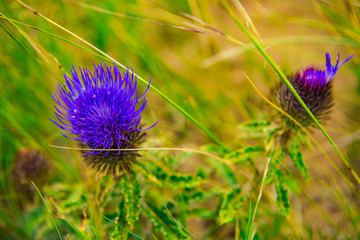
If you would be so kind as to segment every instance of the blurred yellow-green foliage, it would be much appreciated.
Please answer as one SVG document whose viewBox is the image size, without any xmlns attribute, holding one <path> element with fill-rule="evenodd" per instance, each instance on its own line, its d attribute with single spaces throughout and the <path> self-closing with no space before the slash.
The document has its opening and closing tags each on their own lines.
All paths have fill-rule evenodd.
<svg viewBox="0 0 360 240">
<path fill-rule="evenodd" d="M 355 52 L 355 57 L 340 69 L 334 80 L 335 105 L 329 123 L 324 126 L 355 172 L 360 173 L 360 84 L 359 51 L 360 43 L 359 2 L 346 0 L 304 1 L 171 0 L 91 1 L 28 1 L 2 0 L 0 4 L 0 134 L 1 178 L 0 239 L 55 239 L 61 237 L 65 239 L 137 239 L 121 227 L 145 239 L 242 239 L 246 237 L 258 239 L 360 239 L 359 185 L 329 142 L 319 130 L 312 129 L 311 134 L 330 157 L 330 162 L 316 145 L 302 148 L 303 159 L 309 171 L 310 179 L 306 181 L 286 156 L 281 164 L 291 172 L 284 178 L 290 191 L 291 214 L 284 216 L 278 211 L 275 187 L 271 184 L 266 186 L 257 210 L 253 235 L 247 236 L 249 218 L 258 196 L 267 155 L 252 155 L 250 160 L 232 162 L 225 156 L 250 146 L 257 146 L 262 140 L 251 138 L 244 133 L 239 125 L 250 122 L 261 122 L 267 120 L 271 109 L 250 84 L 245 75 L 249 76 L 263 96 L 268 96 L 271 88 L 280 81 L 277 74 L 231 17 L 229 11 L 225 6 L 229 6 L 255 37 L 252 22 L 264 47 L 285 74 L 289 75 L 306 66 L 324 66 L 326 51 L 334 57 L 340 52 L 341 61 Z M 170 150 L 144 151 L 134 172 L 115 178 L 97 173 L 83 164 L 81 153 L 67 149 L 57 149 L 49 146 L 77 147 L 75 142 L 64 138 L 49 118 L 54 118 L 54 102 L 52 96 L 58 83 L 64 83 L 63 73 L 70 74 L 71 66 L 91 68 L 100 62 L 113 63 L 113 59 L 127 67 L 133 68 L 137 75 L 147 81 L 152 78 L 151 84 L 183 110 L 179 110 L 155 91 L 150 90 L 147 95 L 148 103 L 142 120 L 147 127 L 159 120 L 156 127 L 148 131 L 148 137 L 143 147 L 166 148 L 184 148 L 211 153 L 230 162 L 230 166 L 206 155 Z M 19 180 L 12 177 L 13 162 L 19 149 L 38 149 L 52 162 L 47 176 L 20 179 L 33 190 L 22 193 L 17 186 Z M 198 121 L 206 131 L 189 120 L 184 112 Z M 146 84 L 139 80 L 140 91 L 146 90 Z M 43 196 L 37 193 L 30 180 L 36 184 Z M 109 55 L 104 56 L 89 44 Z M 239 1 L 246 12 L 239 10 Z"/>
</svg>

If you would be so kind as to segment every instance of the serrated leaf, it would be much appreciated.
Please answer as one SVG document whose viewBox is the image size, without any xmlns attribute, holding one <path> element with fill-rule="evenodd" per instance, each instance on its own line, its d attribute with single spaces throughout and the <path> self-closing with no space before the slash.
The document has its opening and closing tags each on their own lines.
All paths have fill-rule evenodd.
<svg viewBox="0 0 360 240">
<path fill-rule="evenodd" d="M 116 187 L 122 189 L 122 198 L 120 202 L 118 207 L 116 221 L 118 224 L 131 231 L 135 227 L 139 217 L 141 208 L 140 206 L 142 198 L 140 194 L 140 185 L 134 173 L 129 173 L 123 175 L 119 182 L 120 184 Z M 113 239 L 128 239 L 128 233 L 120 230 L 116 227 L 111 235 Z"/>
<path fill-rule="evenodd" d="M 186 188 L 190 188 L 195 187 L 201 184 L 202 184 L 203 178 L 200 176 L 195 176 L 188 174 L 184 174 L 176 173 L 170 170 L 165 170 L 161 168 L 157 167 L 152 170 L 154 171 L 148 171 L 147 169 L 143 169 L 147 172 L 144 176 L 151 182 L 161 188 L 168 187 L 169 187 L 173 189 Z"/>
<path fill-rule="evenodd" d="M 175 175 L 169 175 L 166 180 L 169 186 L 170 186 L 173 188 L 189 188 L 197 186 L 201 184 L 202 182 L 202 178 L 195 176 L 195 177 L 191 175 L 185 174 L 177 174 Z"/>
<path fill-rule="evenodd" d="M 234 173 L 230 167 L 223 163 L 215 159 L 208 159 L 209 163 L 211 163 L 214 168 L 223 178 L 227 185 L 228 186 L 232 188 L 236 187 L 237 185 L 237 180 Z"/>
<path fill-rule="evenodd" d="M 303 160 L 303 156 L 300 150 L 301 146 L 298 137 L 296 137 L 292 139 L 288 148 L 288 152 L 295 166 L 306 180 L 309 180 L 309 177 L 308 170 Z"/>
<path fill-rule="evenodd" d="M 137 221 L 140 213 L 140 208 L 141 198 L 142 200 L 140 193 L 140 185 L 134 173 L 130 173 L 129 176 L 124 176 L 124 187 L 125 185 L 124 194 L 125 201 L 126 215 L 126 220 L 128 225 L 129 225 L 131 229 Z"/>
<path fill-rule="evenodd" d="M 179 200 L 180 201 L 189 208 L 192 208 L 194 205 L 202 203 L 210 199 L 211 198 L 217 197 L 218 195 L 222 194 L 222 192 L 219 188 L 213 189 L 205 190 L 197 188 L 193 188 L 189 189 L 186 189 L 175 196 L 175 200 Z"/>
<path fill-rule="evenodd" d="M 190 216 L 195 216 L 197 218 L 205 219 L 209 219 L 216 218 L 217 216 L 214 211 L 209 210 L 211 209 L 205 208 L 195 208 L 193 209 L 189 209 L 187 210 L 187 214 Z"/>
<path fill-rule="evenodd" d="M 219 195 L 220 191 L 221 190 L 216 189 L 206 190 L 202 190 L 194 189 L 193 195 L 192 193 L 190 196 L 190 200 L 192 200 L 198 203 L 204 202 L 205 201 L 217 195 Z"/>
<path fill-rule="evenodd" d="M 204 145 L 201 149 L 206 152 L 216 153 L 217 154 L 221 156 L 225 155 L 229 153 L 229 150 L 222 147 L 218 145 L 208 144 L 210 145 Z"/>
<path fill-rule="evenodd" d="M 276 200 L 279 211 L 282 215 L 286 217 L 290 214 L 291 206 L 288 194 L 288 190 L 284 184 L 283 180 L 282 179 L 282 175 L 280 171 L 279 171 L 277 176 L 275 180 L 275 186 L 277 195 L 277 199 Z"/>
<path fill-rule="evenodd" d="M 267 136 L 272 130 L 271 123 L 267 121 L 255 121 L 253 122 L 245 123 L 238 126 L 238 127 L 240 134 L 239 138 L 243 139 L 254 138 L 261 138 Z"/>
<path fill-rule="evenodd" d="M 265 154 L 264 149 L 262 146 L 251 146 L 249 147 L 245 147 L 234 151 L 226 155 L 225 154 L 225 158 L 229 160 L 234 163 L 237 163 L 251 160 L 251 159 L 266 155 Z"/>
<path fill-rule="evenodd" d="M 224 195 L 221 201 L 221 205 L 219 211 L 219 218 L 220 224 L 225 224 L 234 221 L 235 214 L 239 209 L 242 205 L 245 198 L 244 195 L 241 195 L 241 189 L 238 188 L 233 190 L 229 193 Z"/>
</svg>

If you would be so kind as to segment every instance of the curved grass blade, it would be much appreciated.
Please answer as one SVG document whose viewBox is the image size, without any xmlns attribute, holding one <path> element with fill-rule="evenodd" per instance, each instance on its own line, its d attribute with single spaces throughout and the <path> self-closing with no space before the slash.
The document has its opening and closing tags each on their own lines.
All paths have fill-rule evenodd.
<svg viewBox="0 0 360 240">
<path fill-rule="evenodd" d="M 233 163 L 227 160 L 216 155 L 212 154 L 208 152 L 195 149 L 185 148 L 169 148 L 164 147 L 160 148 L 141 148 L 121 149 L 109 149 L 109 151 L 120 151 L 118 150 L 125 151 L 173 151 L 188 152 L 195 153 L 209 157 L 215 159 L 229 167 L 230 167 L 234 164 Z M 88 149 L 84 148 L 72 148 L 60 146 L 52 145 L 46 145 L 49 147 L 61 149 L 76 150 L 83 150 L 87 151 L 94 150 L 89 148 Z M 96 150 L 100 151 L 103 149 L 94 149 Z"/>
<path fill-rule="evenodd" d="M 13 22 L 8 20 L 6 16 L 2 13 L 0 11 L 0 17 L 6 19 L 11 25 L 15 27 L 18 32 L 28 41 L 33 48 L 38 54 L 41 58 L 45 64 L 48 64 L 50 59 L 54 61 L 60 69 L 62 68 L 57 59 L 48 52 L 38 43 L 31 37 L 26 33 L 18 26 Z M 40 62 L 37 58 L 33 58 L 37 61 Z M 32 57 L 33 55 L 30 54 L 30 51 L 29 53 Z M 18 44 L 19 42 L 15 40 Z"/>
<path fill-rule="evenodd" d="M 54 226 L 56 230 L 60 240 L 62 240 L 62 238 L 57 226 L 55 221 L 51 213 L 51 212 L 48 207 L 41 193 L 38 189 L 33 181 L 31 181 L 31 183 L 34 187 L 42 200 L 50 216 Z"/>
<path fill-rule="evenodd" d="M 344 0 L 344 5 L 345 5 L 349 15 L 350 15 L 351 19 L 356 25 L 357 28 L 360 24 L 357 14 L 353 7 L 351 2 L 348 0 Z"/>
<path fill-rule="evenodd" d="M 186 228 L 176 219 L 173 216 L 167 207 L 165 203 L 164 202 L 164 206 L 167 212 L 172 219 L 185 231 L 195 239 L 199 240 L 198 239 L 200 238 L 198 238 Z"/>
<path fill-rule="evenodd" d="M 241 3 L 240 0 L 232 0 L 233 3 L 236 7 L 240 13 L 242 15 L 243 15 L 246 20 L 247 23 L 251 28 L 254 33 L 258 39 L 261 39 L 259 34 L 255 26 L 252 21 L 252 20 Z"/>
<path fill-rule="evenodd" d="M 11 34 L 1 23 L 0 26 L 13 40 L 33 58 L 37 61 L 39 62 L 39 61 L 26 47 Z M 2 17 L 2 13 L 0 13 L 0 17 Z"/>
<path fill-rule="evenodd" d="M 264 45 L 273 47 L 274 46 L 279 46 L 287 44 L 312 43 L 318 44 L 322 44 L 326 43 L 331 44 L 346 45 L 355 47 L 360 48 L 360 44 L 359 42 L 349 38 L 340 38 L 330 37 L 323 35 L 297 35 L 295 36 L 290 36 L 278 38 L 261 39 Z M 202 67 L 207 68 L 218 63 L 240 55 L 246 52 L 256 50 L 256 47 L 251 43 L 245 45 L 233 47 L 220 52 L 206 59 L 201 63 Z"/>
<path fill-rule="evenodd" d="M 80 6 L 99 12 L 115 16 L 123 18 L 126 18 L 138 21 L 143 22 L 154 24 L 162 26 L 169 27 L 182 30 L 189 31 L 197 33 L 201 33 L 205 34 L 207 33 L 199 30 L 193 29 L 186 27 L 168 24 L 154 21 L 137 17 L 132 16 L 125 14 L 112 11 L 98 7 L 92 5 L 77 1 L 75 1 L 73 2 L 77 4 Z"/>
<path fill-rule="evenodd" d="M 272 159 L 277 157 L 277 155 L 275 151 L 274 153 L 270 154 L 273 156 L 269 156 L 266 163 L 261 183 L 260 188 L 258 195 L 257 200 L 255 204 L 253 213 L 251 214 L 251 218 L 249 219 L 250 223 L 248 226 L 248 233 L 245 240 L 252 239 L 251 236 L 253 236 L 254 228 L 254 223 L 258 206 L 264 191 L 265 187 L 265 182 L 271 161 Z"/>
<path fill-rule="evenodd" d="M 244 45 L 244 43 L 235 38 L 228 34 L 218 29 L 204 21 L 203 20 L 186 13 L 176 11 L 166 6 L 151 0 L 145 0 L 148 2 L 152 3 L 153 5 L 158 7 L 168 12 L 170 12 L 179 17 L 181 17 L 194 23 L 195 24 L 188 23 L 189 25 L 196 26 L 200 26 L 211 31 L 212 32 L 223 37 L 224 37 L 230 41 L 235 43 L 237 44 Z"/>
<path fill-rule="evenodd" d="M 95 52 L 90 49 L 84 47 L 71 41 L 57 35 L 47 31 L 39 28 L 22 22 L 9 18 L 5 16 L 0 14 L 0 18 L 6 19 L 8 21 L 13 23 L 20 24 L 26 27 L 31 28 L 35 30 L 49 35 L 53 37 L 61 40 L 77 47 L 89 52 L 94 55 L 101 59 L 110 63 L 114 63 L 112 61 L 105 57 Z"/>
</svg>

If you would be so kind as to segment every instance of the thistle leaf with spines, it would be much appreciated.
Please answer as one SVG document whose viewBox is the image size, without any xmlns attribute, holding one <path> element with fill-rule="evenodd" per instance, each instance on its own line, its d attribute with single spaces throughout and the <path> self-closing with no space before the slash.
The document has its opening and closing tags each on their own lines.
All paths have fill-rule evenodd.
<svg viewBox="0 0 360 240">
<path fill-rule="evenodd" d="M 122 198 L 118 206 L 116 219 L 118 224 L 122 226 L 130 231 L 135 228 L 137 222 L 140 214 L 141 208 L 140 206 L 142 198 L 140 194 L 140 184 L 136 178 L 135 173 L 129 173 L 123 175 L 119 182 L 120 183 L 118 186 L 122 191 Z M 119 229 L 116 226 L 111 235 L 112 239 L 128 239 L 128 233 Z"/>
<path fill-rule="evenodd" d="M 219 216 L 220 225 L 228 223 L 233 222 L 235 217 L 235 213 L 242 207 L 244 200 L 249 197 L 246 195 L 241 194 L 241 189 L 239 188 L 235 188 L 227 194 L 224 194 L 222 197 L 220 206 L 218 214 Z"/>
<path fill-rule="evenodd" d="M 174 189 L 185 188 L 189 188 L 197 186 L 203 183 L 203 178 L 200 176 L 196 176 L 189 174 L 185 174 L 177 173 L 165 167 L 160 167 L 153 163 L 149 162 L 147 166 L 142 165 L 143 170 L 145 171 L 144 177 L 146 177 L 149 182 L 151 182 L 161 188 L 168 187 Z M 149 169 L 150 166 L 151 172 Z"/>
<path fill-rule="evenodd" d="M 226 155 L 225 154 L 225 159 L 227 159 L 231 161 L 233 163 L 239 163 L 249 161 L 255 158 L 266 155 L 264 147 L 260 146 L 250 146 L 248 147 L 244 147 L 234 151 Z"/>
<path fill-rule="evenodd" d="M 307 180 L 309 180 L 309 175 L 308 170 L 305 164 L 303 159 L 303 155 L 301 151 L 301 147 L 299 137 L 297 136 L 290 140 L 290 144 L 287 150 L 295 166 L 300 172 L 303 177 Z"/>
<path fill-rule="evenodd" d="M 284 183 L 282 173 L 279 171 L 277 171 L 277 174 L 275 180 L 275 185 L 277 196 L 276 201 L 279 211 L 282 215 L 286 217 L 289 216 L 291 208 L 291 204 L 289 198 L 288 190 Z"/>
</svg>

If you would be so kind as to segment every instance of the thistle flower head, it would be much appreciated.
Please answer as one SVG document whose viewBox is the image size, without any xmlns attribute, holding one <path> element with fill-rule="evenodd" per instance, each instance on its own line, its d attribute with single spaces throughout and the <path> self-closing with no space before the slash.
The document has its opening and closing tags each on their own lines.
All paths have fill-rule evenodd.
<svg viewBox="0 0 360 240">
<path fill-rule="evenodd" d="M 123 158 L 124 154 L 121 150 L 109 153 L 109 149 L 113 148 L 117 149 L 132 148 L 134 147 L 140 131 L 148 130 L 140 128 L 141 115 L 146 105 L 147 101 L 145 95 L 149 88 L 150 82 L 143 95 L 139 97 L 137 86 L 137 79 L 134 73 L 130 74 L 128 69 L 122 76 L 119 69 L 115 64 L 113 68 L 110 66 L 99 64 L 95 69 L 93 73 L 86 68 L 82 69 L 80 67 L 81 79 L 74 67 L 71 72 L 72 76 L 70 77 L 65 74 L 66 87 L 62 87 L 59 83 L 56 94 L 52 96 L 59 107 L 55 106 L 57 121 L 51 120 L 65 132 L 60 132 L 66 137 L 80 142 L 83 147 L 94 149 L 83 154 L 90 157 L 85 158 L 90 164 L 102 170 L 107 170 L 110 168 L 115 171 L 116 166 L 125 166 L 129 160 Z M 137 154 L 129 154 L 134 157 Z"/>
<path fill-rule="evenodd" d="M 297 74 L 297 80 L 300 84 L 305 86 L 310 89 L 315 90 L 320 90 L 329 83 L 331 82 L 340 67 L 354 56 L 355 55 L 352 55 L 348 58 L 345 60 L 339 65 L 339 60 L 340 56 L 339 53 L 336 64 L 334 67 L 331 63 L 331 58 L 329 53 L 326 53 L 326 70 L 316 68 L 312 67 L 302 70 Z"/>
<path fill-rule="evenodd" d="M 353 55 L 348 58 L 339 65 L 339 53 L 335 67 L 331 63 L 331 58 L 329 53 L 326 53 L 326 60 L 325 69 L 321 68 L 311 67 L 301 70 L 297 73 L 289 77 L 288 78 L 290 82 L 307 106 L 317 119 L 321 121 L 327 119 L 330 108 L 333 104 L 332 81 L 338 70 L 341 66 L 353 57 Z M 313 121 L 293 95 L 286 85 L 282 81 L 272 92 L 273 96 L 280 107 L 304 126 L 313 125 Z"/>
</svg>

